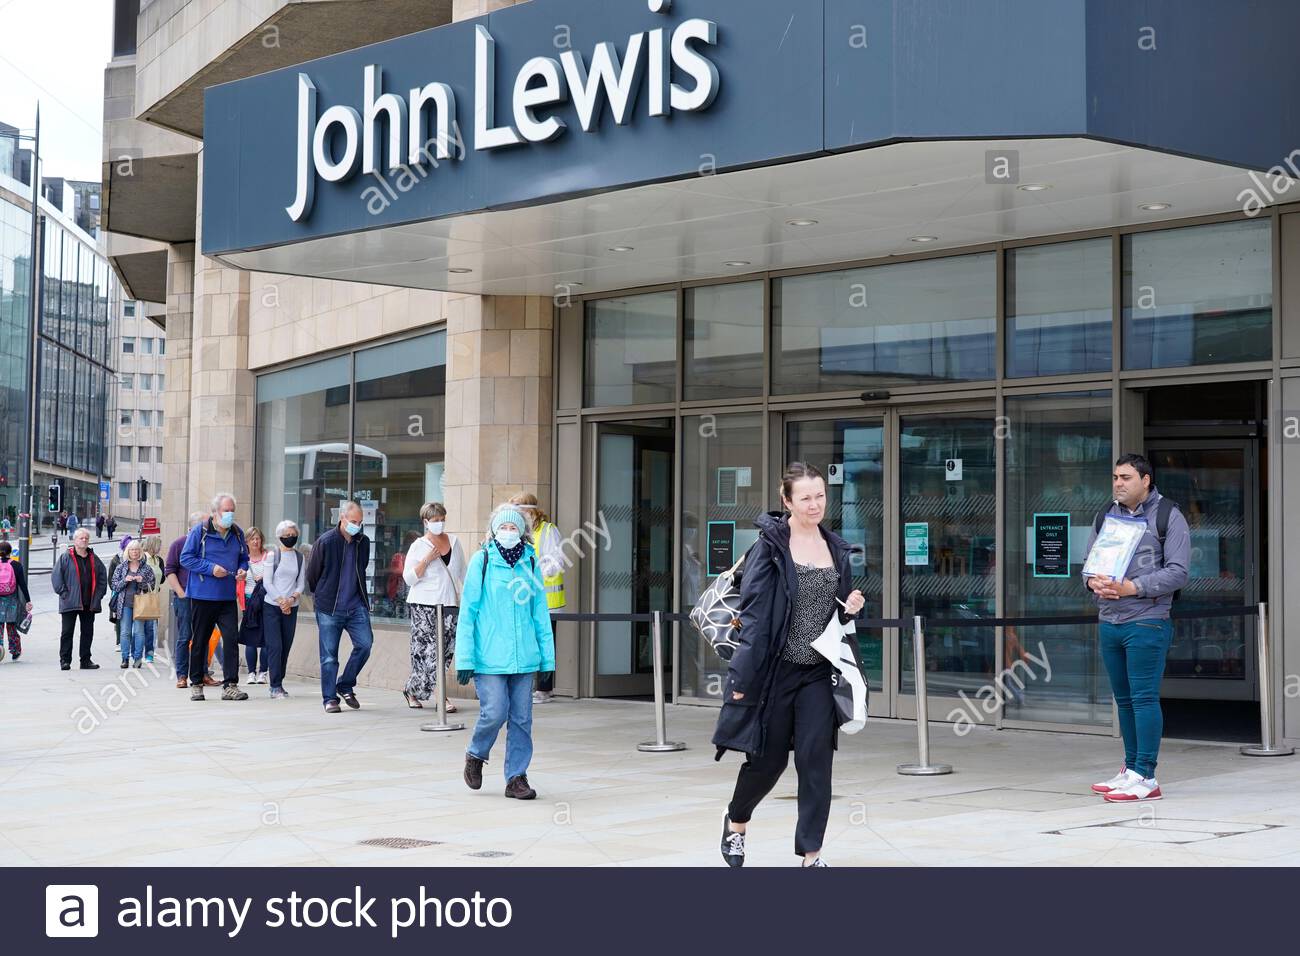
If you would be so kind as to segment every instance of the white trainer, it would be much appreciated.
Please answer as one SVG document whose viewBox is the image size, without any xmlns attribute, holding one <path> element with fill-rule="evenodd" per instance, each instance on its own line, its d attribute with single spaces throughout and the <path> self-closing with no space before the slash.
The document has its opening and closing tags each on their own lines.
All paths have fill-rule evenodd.
<svg viewBox="0 0 1300 956">
<path fill-rule="evenodd" d="M 1143 778 L 1135 771 L 1130 770 L 1126 767 L 1122 767 L 1120 773 L 1106 781 L 1093 784 L 1091 788 L 1093 792 L 1103 795 L 1108 793 L 1126 788 L 1138 782 Z"/>
<path fill-rule="evenodd" d="M 1115 790 L 1102 796 L 1106 802 L 1120 803 L 1153 801 L 1162 799 L 1162 794 L 1158 781 L 1154 778 L 1144 778 L 1123 789 Z"/>
</svg>

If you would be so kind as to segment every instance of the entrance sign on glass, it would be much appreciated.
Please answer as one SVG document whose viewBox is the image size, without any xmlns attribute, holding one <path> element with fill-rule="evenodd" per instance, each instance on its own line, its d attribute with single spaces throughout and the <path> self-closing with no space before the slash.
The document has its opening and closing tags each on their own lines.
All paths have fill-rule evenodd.
<svg viewBox="0 0 1300 956">
<path fill-rule="evenodd" d="M 1069 513 L 1035 513 L 1033 517 L 1033 574 L 1034 578 L 1051 577 L 1065 578 L 1070 576 L 1070 557 L 1069 553 L 1070 517 Z"/>
<path fill-rule="evenodd" d="M 708 555 L 707 576 L 714 577 L 730 569 L 735 562 L 734 555 L 735 551 L 736 525 L 734 521 L 710 521 L 707 526 L 708 540 L 707 538 Z"/>
<path fill-rule="evenodd" d="M 1085 563 L 1083 570 L 1084 576 L 1103 576 L 1115 579 L 1124 578 L 1139 544 L 1147 529 L 1145 518 L 1107 515 Z"/>
<path fill-rule="evenodd" d="M 905 566 L 929 566 L 929 540 L 928 523 L 908 523 L 904 526 L 905 560 Z"/>
</svg>

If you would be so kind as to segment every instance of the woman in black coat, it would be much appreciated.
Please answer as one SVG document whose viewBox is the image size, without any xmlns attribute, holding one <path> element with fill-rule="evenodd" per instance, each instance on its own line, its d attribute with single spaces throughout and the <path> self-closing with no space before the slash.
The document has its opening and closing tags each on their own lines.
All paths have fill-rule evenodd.
<svg viewBox="0 0 1300 956">
<path fill-rule="evenodd" d="M 827 506 L 825 480 L 816 468 L 796 461 L 787 468 L 782 481 L 782 500 L 786 512 L 765 514 L 755 521 L 761 535 L 746 557 L 742 572 L 739 644 L 729 663 L 728 680 L 713 741 L 720 757 L 729 748 L 746 754 L 724 822 L 721 847 L 724 860 L 733 868 L 744 865 L 746 828 L 753 811 L 780 779 L 793 748 L 799 781 L 795 851 L 805 866 L 826 866 L 819 856 L 830 811 L 832 762 L 838 724 L 832 689 L 830 662 L 809 646 L 838 610 L 845 620 L 859 613 L 866 601 L 860 591 L 852 589 L 849 543 L 820 525 Z"/>
</svg>

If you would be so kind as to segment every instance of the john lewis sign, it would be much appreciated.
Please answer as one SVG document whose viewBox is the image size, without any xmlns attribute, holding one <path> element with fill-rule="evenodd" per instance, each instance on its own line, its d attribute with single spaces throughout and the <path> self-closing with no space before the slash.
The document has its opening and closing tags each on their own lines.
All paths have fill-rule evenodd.
<svg viewBox="0 0 1300 956">
<path fill-rule="evenodd" d="M 606 106 L 613 122 L 621 127 L 631 122 L 640 105 L 648 117 L 665 118 L 676 112 L 700 112 L 712 105 L 720 89 L 719 70 L 707 54 L 718 43 L 718 27 L 715 21 L 692 17 L 672 27 L 658 27 L 629 35 L 620 52 L 614 41 L 598 42 L 589 57 L 570 48 L 556 57 L 539 55 L 527 60 L 513 78 L 508 99 L 501 103 L 496 85 L 496 41 L 486 25 L 475 25 L 472 142 L 477 152 L 553 142 L 569 132 L 568 122 L 556 112 L 569 105 L 583 134 L 597 130 Z M 400 92 L 385 91 L 383 66 L 367 63 L 356 78 L 362 109 L 339 103 L 318 111 L 318 89 L 307 71 L 297 73 L 297 156 L 294 200 L 285 210 L 295 223 L 311 216 L 317 180 L 341 184 L 356 175 L 416 168 L 423 171 L 447 161 L 460 161 L 465 154 L 457 96 L 450 83 L 435 81 Z M 668 15 L 672 0 L 646 0 L 650 13 Z"/>
</svg>

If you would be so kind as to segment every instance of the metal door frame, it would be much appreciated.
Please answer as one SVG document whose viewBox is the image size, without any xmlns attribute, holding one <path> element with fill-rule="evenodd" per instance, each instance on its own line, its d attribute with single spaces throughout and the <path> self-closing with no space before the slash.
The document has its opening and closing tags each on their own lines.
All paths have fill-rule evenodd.
<svg viewBox="0 0 1300 956">
<path fill-rule="evenodd" d="M 1259 676 L 1252 632 L 1248 625 L 1245 658 L 1245 678 L 1241 681 L 1201 681 L 1195 678 L 1162 678 L 1161 697 L 1174 699 L 1259 701 Z M 1245 552 L 1249 566 L 1246 571 L 1242 605 L 1255 605 L 1259 602 L 1260 536 L 1260 514 L 1258 486 L 1248 481 L 1243 483 L 1243 495 L 1245 530 Z M 1201 439 L 1157 438 L 1144 442 L 1146 451 L 1159 450 L 1241 450 L 1243 463 L 1243 475 L 1258 475 L 1258 452 L 1257 439 L 1228 437 L 1221 439 L 1207 438 Z"/>
<path fill-rule="evenodd" d="M 997 422 L 997 406 L 993 397 L 955 401 L 923 403 L 903 401 L 875 406 L 791 411 L 781 413 L 781 442 L 772 449 L 777 456 L 784 455 L 789 447 L 791 423 L 814 421 L 845 421 L 878 423 L 882 426 L 884 452 L 882 493 L 884 497 L 882 537 L 882 616 L 887 619 L 900 619 L 906 610 L 901 607 L 901 530 L 900 453 L 901 422 L 904 417 L 931 417 L 972 412 L 987 414 L 991 430 Z M 901 692 L 901 635 L 898 628 L 887 628 L 882 638 L 882 690 L 870 693 L 869 716 L 888 718 L 915 719 L 915 694 Z M 995 518 L 995 547 L 1000 555 L 1002 548 L 1002 522 Z M 999 627 L 995 632 L 995 660 L 1002 660 L 1002 633 Z M 996 724 L 997 717 L 978 714 L 978 723 Z M 939 694 L 936 700 L 956 702 L 958 698 Z M 1001 614 L 1002 590 L 997 588 L 998 613 Z M 940 720 L 945 713 L 936 709 L 931 716 Z M 995 451 L 995 472 L 999 471 L 999 452 Z"/>
</svg>

